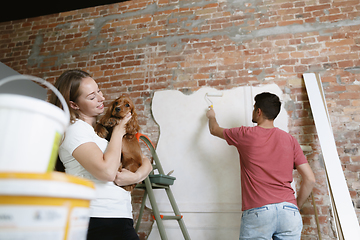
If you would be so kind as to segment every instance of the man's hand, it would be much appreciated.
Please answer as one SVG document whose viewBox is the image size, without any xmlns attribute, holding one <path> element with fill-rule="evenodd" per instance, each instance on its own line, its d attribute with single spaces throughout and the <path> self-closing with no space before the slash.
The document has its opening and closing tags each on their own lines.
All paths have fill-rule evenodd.
<svg viewBox="0 0 360 240">
<path fill-rule="evenodd" d="M 206 114 L 209 120 L 209 129 L 211 134 L 220 138 L 224 139 L 223 132 L 224 129 L 220 127 L 216 120 L 215 113 L 215 112 L 211 106 L 210 105 L 208 112 Z"/>
<path fill-rule="evenodd" d="M 215 118 L 215 112 L 211 106 L 209 106 L 209 109 L 206 114 L 207 118 L 211 119 L 209 118 Z"/>
</svg>

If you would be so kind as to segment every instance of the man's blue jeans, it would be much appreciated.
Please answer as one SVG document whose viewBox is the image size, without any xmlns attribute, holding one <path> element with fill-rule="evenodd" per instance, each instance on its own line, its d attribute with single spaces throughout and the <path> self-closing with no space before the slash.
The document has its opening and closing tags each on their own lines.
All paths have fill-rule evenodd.
<svg viewBox="0 0 360 240">
<path fill-rule="evenodd" d="M 301 237 L 301 233 L 303 225 L 302 218 L 296 205 L 286 202 L 281 203 L 265 205 L 264 206 L 243 211 L 242 215 L 240 231 L 240 240 L 249 239 L 257 240 L 258 239 L 270 240 L 271 238 L 274 240 L 299 240 Z"/>
</svg>

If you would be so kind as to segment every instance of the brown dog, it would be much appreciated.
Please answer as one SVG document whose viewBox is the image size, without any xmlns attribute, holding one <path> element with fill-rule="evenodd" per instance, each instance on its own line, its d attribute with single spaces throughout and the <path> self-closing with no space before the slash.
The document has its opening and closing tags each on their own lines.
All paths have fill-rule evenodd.
<svg viewBox="0 0 360 240">
<path fill-rule="evenodd" d="M 123 167 L 130 171 L 135 172 L 142 164 L 142 155 L 140 146 L 138 141 L 135 135 L 140 129 L 137 119 L 137 114 L 136 114 L 134 105 L 130 98 L 123 95 L 118 98 L 112 102 L 104 116 L 100 119 L 95 128 L 95 131 L 100 137 L 105 138 L 109 141 L 112 133 L 113 127 L 118 124 L 118 120 L 122 119 L 131 111 L 132 116 L 126 125 L 126 133 L 123 138 L 122 144 L 122 148 L 121 165 L 119 169 L 120 172 Z M 131 191 L 135 188 L 136 184 L 131 185 L 122 187 L 127 191 Z"/>
</svg>

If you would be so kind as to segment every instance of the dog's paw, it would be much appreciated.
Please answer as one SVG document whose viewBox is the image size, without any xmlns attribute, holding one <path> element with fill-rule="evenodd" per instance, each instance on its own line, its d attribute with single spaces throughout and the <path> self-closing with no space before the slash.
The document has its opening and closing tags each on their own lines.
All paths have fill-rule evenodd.
<svg viewBox="0 0 360 240">
<path fill-rule="evenodd" d="M 109 127 L 113 127 L 118 124 L 118 120 L 115 118 L 109 118 L 105 123 L 106 126 Z"/>
</svg>

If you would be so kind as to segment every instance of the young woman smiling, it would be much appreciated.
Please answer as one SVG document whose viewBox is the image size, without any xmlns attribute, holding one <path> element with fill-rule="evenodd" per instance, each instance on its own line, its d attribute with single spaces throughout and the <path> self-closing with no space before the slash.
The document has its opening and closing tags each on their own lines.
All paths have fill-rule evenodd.
<svg viewBox="0 0 360 240">
<path fill-rule="evenodd" d="M 71 125 L 66 130 L 61 144 L 59 148 L 59 157 L 65 169 L 66 173 L 76 176 L 86 178 L 94 182 L 96 189 L 96 198 L 90 202 L 90 219 L 87 240 L 98 239 L 106 240 L 117 239 L 135 240 L 139 239 L 133 227 L 131 197 L 131 193 L 118 186 L 124 186 L 140 182 L 145 179 L 152 169 L 152 166 L 148 158 L 143 155 L 143 165 L 134 173 L 126 170 L 118 171 L 121 161 L 121 155 L 122 139 L 125 134 L 125 125 L 132 118 L 130 114 L 120 121 L 114 128 L 111 138 L 109 142 L 105 139 L 101 138 L 95 133 L 94 128 L 98 116 L 104 112 L 104 97 L 97 84 L 88 73 L 80 70 L 68 70 L 61 75 L 57 80 L 55 85 L 62 94 L 67 102 L 70 110 Z M 53 93 L 50 98 L 50 102 L 60 107 L 62 106 L 56 96 Z"/>
</svg>

